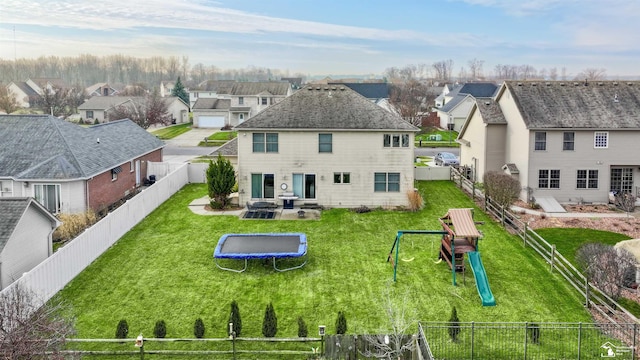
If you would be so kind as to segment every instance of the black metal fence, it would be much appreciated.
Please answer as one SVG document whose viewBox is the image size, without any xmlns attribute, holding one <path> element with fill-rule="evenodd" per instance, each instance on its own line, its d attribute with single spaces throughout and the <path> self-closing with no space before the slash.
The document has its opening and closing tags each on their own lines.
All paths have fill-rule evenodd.
<svg viewBox="0 0 640 360">
<path fill-rule="evenodd" d="M 627 344 L 615 338 L 635 339 L 638 329 L 638 324 L 607 324 L 563 323 L 481 323 L 467 322 L 454 325 L 447 323 L 428 322 L 419 324 L 419 348 L 423 359 L 523 359 L 527 360 L 548 359 L 593 359 L 600 358 L 633 359 L 638 355 L 635 353 L 636 343 Z"/>
</svg>

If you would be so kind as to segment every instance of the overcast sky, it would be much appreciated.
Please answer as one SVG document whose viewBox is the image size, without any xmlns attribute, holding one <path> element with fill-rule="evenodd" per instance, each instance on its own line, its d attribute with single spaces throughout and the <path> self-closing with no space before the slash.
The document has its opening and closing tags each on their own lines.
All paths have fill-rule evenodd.
<svg viewBox="0 0 640 360">
<path fill-rule="evenodd" d="M 59 56 L 124 54 L 138 57 L 157 56 L 188 56 L 190 65 L 198 63 L 225 68 L 266 67 L 311 75 L 381 74 L 386 68 L 453 59 L 455 76 L 473 58 L 484 61 L 484 74 L 491 75 L 496 64 L 533 65 L 537 70 L 566 67 L 568 75 L 574 75 L 586 68 L 605 68 L 609 77 L 639 76 L 640 44 L 640 1 L 634 0 L 394 0 L 218 0 L 0 0 L 0 58 L 5 59 Z"/>
</svg>

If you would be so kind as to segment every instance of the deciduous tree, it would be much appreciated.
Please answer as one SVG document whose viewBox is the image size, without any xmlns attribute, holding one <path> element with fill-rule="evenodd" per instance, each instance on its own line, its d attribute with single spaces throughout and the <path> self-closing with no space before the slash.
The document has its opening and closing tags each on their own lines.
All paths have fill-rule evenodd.
<svg viewBox="0 0 640 360">
<path fill-rule="evenodd" d="M 65 303 L 54 300 L 44 303 L 32 292 L 19 285 L 4 292 L 0 297 L 0 359 L 25 359 L 48 358 L 45 353 L 55 354 L 64 347 L 65 339 L 74 334 L 73 318 L 69 313 L 69 308 Z"/>
<path fill-rule="evenodd" d="M 598 243 L 588 243 L 580 247 L 576 253 L 576 260 L 578 266 L 592 283 L 599 289 L 615 300 L 619 299 L 623 287 L 634 281 L 635 271 L 635 258 L 630 252 L 625 249 L 617 249 L 609 245 Z"/>
<path fill-rule="evenodd" d="M 133 98 L 109 111 L 108 116 L 109 120 L 112 121 L 127 118 L 131 120 L 143 128 L 146 129 L 155 124 L 169 125 L 172 121 L 171 116 L 168 111 L 168 106 L 164 99 L 160 97 L 159 93 L 156 89 L 153 93 L 144 97 Z"/>
<path fill-rule="evenodd" d="M 520 193 L 521 187 L 519 180 L 510 175 L 496 171 L 491 171 L 484 174 L 483 178 L 483 182 L 486 195 L 491 198 L 491 200 L 505 207 L 511 205 Z"/>
<path fill-rule="evenodd" d="M 4 86 L 0 86 L 0 110 L 3 110 L 5 113 L 10 114 L 19 109 L 19 104 L 16 97 L 14 93 L 10 91 Z"/>
</svg>

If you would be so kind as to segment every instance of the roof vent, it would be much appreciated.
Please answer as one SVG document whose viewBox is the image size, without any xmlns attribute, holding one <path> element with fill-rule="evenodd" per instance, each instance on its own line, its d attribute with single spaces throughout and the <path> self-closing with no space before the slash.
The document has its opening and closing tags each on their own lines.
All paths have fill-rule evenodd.
<svg viewBox="0 0 640 360">
<path fill-rule="evenodd" d="M 316 86 L 316 90 L 321 90 L 321 87 L 318 86 L 317 88 Z"/>
<path fill-rule="evenodd" d="M 617 93 L 615 93 L 614 98 L 614 102 L 617 103 L 619 102 L 619 98 Z"/>
<path fill-rule="evenodd" d="M 517 86 L 523 86 L 523 85 L 520 81 L 519 83 L 518 81 Z"/>
<path fill-rule="evenodd" d="M 577 86 L 580 84 L 577 82 L 572 83 L 575 85 L 573 86 Z"/>
<path fill-rule="evenodd" d="M 634 84 L 632 82 L 628 82 L 627 84 L 628 86 L 632 86 Z"/>
<path fill-rule="evenodd" d="M 98 137 L 96 141 L 99 145 L 100 142 L 100 140 Z"/>
<path fill-rule="evenodd" d="M 546 86 L 551 86 L 551 83 L 550 82 L 546 82 Z"/>
<path fill-rule="evenodd" d="M 311 91 L 313 90 L 313 86 L 312 88 L 311 86 L 307 88 L 310 92 Z"/>
<path fill-rule="evenodd" d="M 602 82 L 598 82 L 599 87 L 600 86 L 603 86 L 605 84 Z"/>
<path fill-rule="evenodd" d="M 562 82 L 558 85 L 562 86 L 565 86 L 565 83 Z"/>
<path fill-rule="evenodd" d="M 537 83 L 536 82 L 532 82 L 531 85 L 533 86 L 537 86 Z"/>
<path fill-rule="evenodd" d="M 339 89 L 343 91 L 345 90 L 345 87 L 343 86 L 342 85 Z"/>
<path fill-rule="evenodd" d="M 485 101 L 485 105 L 488 106 L 492 105 L 491 104 L 491 102 L 489 101 Z"/>
</svg>

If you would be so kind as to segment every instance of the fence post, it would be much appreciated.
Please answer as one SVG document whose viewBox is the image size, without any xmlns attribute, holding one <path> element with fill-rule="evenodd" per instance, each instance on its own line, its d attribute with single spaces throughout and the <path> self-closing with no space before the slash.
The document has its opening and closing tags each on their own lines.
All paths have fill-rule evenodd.
<svg viewBox="0 0 640 360">
<path fill-rule="evenodd" d="M 474 321 L 472 321 L 471 324 L 471 359 L 473 360 L 474 358 L 474 340 L 475 332 Z"/>
<path fill-rule="evenodd" d="M 585 272 L 585 306 L 588 308 L 590 308 L 589 291 L 589 285 L 587 272 Z"/>
<path fill-rule="evenodd" d="M 473 182 L 472 185 L 472 200 L 475 201 L 475 182 Z"/>
<path fill-rule="evenodd" d="M 504 228 L 505 226 L 505 207 L 501 205 L 500 204 L 501 208 L 501 224 Z"/>
<path fill-rule="evenodd" d="M 581 350 L 582 326 L 582 322 L 579 323 L 578 334 L 578 351 L 577 356 L 578 360 L 580 360 L 581 356 Z"/>
<path fill-rule="evenodd" d="M 553 272 L 554 264 L 554 260 L 556 248 L 556 246 L 554 243 L 551 248 L 550 265 L 550 271 Z"/>
<path fill-rule="evenodd" d="M 635 322 L 633 325 L 633 340 L 632 345 L 633 343 L 632 350 L 632 354 L 631 358 L 634 359 L 635 359 L 636 349 L 636 345 L 637 329 L 637 325 Z"/>
<path fill-rule="evenodd" d="M 525 326 L 524 339 L 524 350 L 523 348 L 524 358 L 526 360 L 527 358 L 527 354 L 528 336 L 528 328 L 529 330 L 528 322 L 525 322 Z"/>
<path fill-rule="evenodd" d="M 524 222 L 523 240 L 523 246 L 526 247 L 527 245 L 527 239 L 528 227 L 528 223 L 526 222 Z"/>
</svg>

